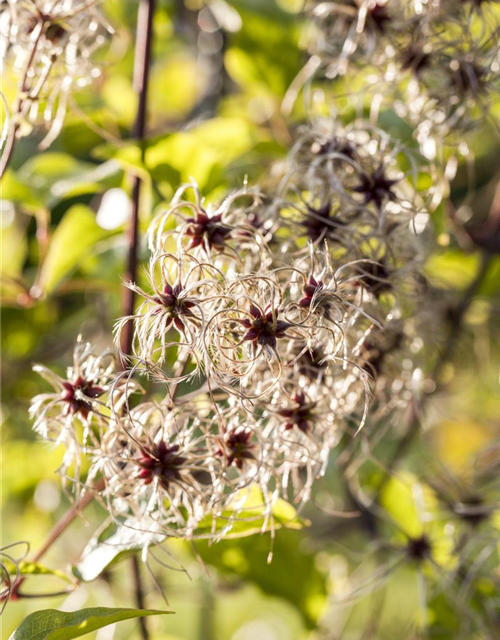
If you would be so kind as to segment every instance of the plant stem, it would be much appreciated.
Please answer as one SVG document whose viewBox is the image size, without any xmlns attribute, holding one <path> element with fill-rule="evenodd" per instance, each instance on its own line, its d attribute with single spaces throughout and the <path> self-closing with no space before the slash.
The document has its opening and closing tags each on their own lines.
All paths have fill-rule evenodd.
<svg viewBox="0 0 500 640">
<path fill-rule="evenodd" d="M 5 146 L 2 152 L 0 163 L 0 179 L 3 177 L 8 168 L 14 152 L 17 140 L 17 135 L 20 125 L 20 119 L 25 102 L 29 97 L 29 89 L 28 85 L 29 77 L 29 72 L 34 60 L 42 33 L 43 24 L 39 22 L 36 27 L 37 30 L 30 53 L 25 65 L 22 78 L 19 85 L 18 92 L 18 96 Z"/>
<path fill-rule="evenodd" d="M 75 504 L 63 515 L 49 533 L 44 543 L 32 557 L 32 562 L 38 562 L 59 538 L 73 521 L 83 510 L 89 504 L 94 500 L 95 494 L 104 488 L 104 480 L 101 479 Z M 12 593 L 24 598 L 24 594 L 19 594 L 19 588 L 26 578 L 20 577 L 13 586 Z"/>
<path fill-rule="evenodd" d="M 145 609 L 145 601 L 140 570 L 140 564 L 137 556 L 133 555 L 131 558 L 132 576 L 137 608 L 140 609 Z M 148 640 L 149 634 L 144 618 L 139 618 L 139 623 L 143 640 Z"/>
<path fill-rule="evenodd" d="M 138 12 L 134 69 L 134 86 L 139 98 L 137 115 L 134 130 L 134 136 L 142 148 L 142 161 L 145 155 L 144 144 L 146 126 L 147 104 L 151 51 L 153 18 L 155 6 L 155 0 L 141 0 Z M 139 223 L 139 211 L 141 187 L 141 179 L 135 175 L 134 180 L 132 198 L 132 214 L 129 232 L 129 246 L 126 279 L 132 282 L 136 281 L 138 260 L 137 256 Z M 133 331 L 133 323 L 130 319 L 125 326 L 122 334 L 121 349 L 124 354 L 130 355 L 132 351 Z M 123 310 L 125 316 L 132 316 L 134 312 L 135 294 L 131 289 L 124 287 Z"/>
<path fill-rule="evenodd" d="M 0 180 L 7 170 L 10 164 L 14 151 L 17 139 L 17 132 L 19 125 L 14 123 L 10 128 L 2 154 L 0 162 Z"/>
<path fill-rule="evenodd" d="M 155 7 L 155 0 L 140 0 L 137 23 L 134 68 L 134 87 L 138 95 L 138 108 L 134 131 L 134 136 L 141 147 L 141 158 L 144 163 L 145 157 L 144 143 L 146 129 L 147 107 L 147 95 L 148 91 L 152 41 L 153 37 L 153 18 Z M 138 258 L 139 226 L 140 197 L 141 193 L 141 179 L 136 175 L 134 179 L 132 197 L 132 215 L 128 235 L 129 245 L 126 278 L 129 282 L 135 282 L 137 274 Z M 141 578 L 139 561 L 136 556 L 132 556 L 131 562 L 137 608 L 145 609 L 145 601 Z M 125 357 L 122 360 L 122 368 L 126 368 L 125 358 L 133 353 L 133 322 L 131 318 L 126 324 L 122 333 L 121 350 Z M 123 296 L 123 316 L 132 316 L 134 312 L 135 300 L 135 292 L 125 286 Z M 149 640 L 149 634 L 145 618 L 140 618 L 139 623 L 142 640 Z"/>
<path fill-rule="evenodd" d="M 146 128 L 147 94 L 151 53 L 152 29 L 155 0 L 140 0 L 138 13 L 135 60 L 134 65 L 134 84 L 139 97 L 137 116 L 133 135 L 143 144 Z M 76 517 L 95 497 L 95 492 L 102 490 L 105 481 L 101 480 L 95 485 L 94 490 L 85 494 L 81 500 L 68 510 L 56 524 L 41 547 L 32 558 L 36 563 L 49 549 L 73 521 Z M 138 225 L 139 218 L 140 178 L 134 177 L 132 217 L 129 232 L 129 248 L 127 268 L 127 276 L 129 280 L 135 281 L 137 269 Z M 122 344 L 122 349 L 125 354 L 130 354 L 132 350 L 132 323 L 128 322 Z M 134 293 L 126 288 L 123 303 L 125 315 L 132 315 L 134 310 Z M 140 584 L 140 576 L 137 571 L 136 592 L 137 600 L 143 602 L 142 588 Z M 147 629 L 141 619 L 141 629 L 143 640 L 149 640 Z M 24 579 L 22 577 L 15 585 L 16 592 Z M 22 84 L 26 84 L 27 72 Z M 6 164 L 2 164 L 2 168 L 6 170 Z M 11 153 L 4 160 L 10 159 Z M 34 52 L 38 39 L 33 49 Z"/>
<path fill-rule="evenodd" d="M 92 502 L 95 497 L 95 493 L 103 489 L 104 487 L 104 482 L 102 479 L 96 483 L 92 490 L 90 490 L 74 505 L 63 515 L 50 532 L 44 543 L 33 556 L 32 561 L 34 562 L 38 562 L 60 536 L 86 506 Z"/>
</svg>

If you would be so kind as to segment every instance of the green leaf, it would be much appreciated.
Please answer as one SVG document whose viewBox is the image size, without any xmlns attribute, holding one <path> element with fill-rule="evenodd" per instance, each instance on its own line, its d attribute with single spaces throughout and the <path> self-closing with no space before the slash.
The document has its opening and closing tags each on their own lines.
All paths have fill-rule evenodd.
<svg viewBox="0 0 500 640">
<path fill-rule="evenodd" d="M 149 139 L 145 144 L 145 162 L 142 161 L 140 148 L 133 144 L 124 145 L 118 148 L 110 143 L 98 147 L 94 152 L 94 156 L 100 159 L 111 159 L 117 161 L 126 169 L 135 173 L 145 179 L 150 177 L 157 182 L 166 181 L 176 188 L 181 181 L 188 182 L 193 176 L 200 188 L 206 192 L 213 170 L 219 170 L 219 183 L 223 176 L 222 168 L 267 139 L 263 133 L 243 119 L 232 117 L 218 117 L 202 123 L 187 131 L 165 134 Z"/>
<path fill-rule="evenodd" d="M 469 286 L 478 270 L 480 258 L 478 254 L 466 254 L 460 250 L 451 249 L 439 254 L 434 254 L 426 261 L 425 268 L 425 273 L 435 286 L 450 287 L 459 290 L 464 290 Z"/>
<path fill-rule="evenodd" d="M 265 594 L 282 598 L 299 611 L 305 624 L 309 628 L 315 627 L 326 603 L 327 589 L 327 576 L 316 565 L 315 554 L 304 547 L 303 533 L 296 531 L 282 530 L 277 533 L 273 543 L 269 534 L 235 539 L 225 539 L 213 545 L 208 542 L 196 542 L 196 548 L 203 561 L 215 568 L 222 574 L 251 582 L 261 589 Z M 273 551 L 272 563 L 268 564 L 267 559 L 272 547 Z"/>
<path fill-rule="evenodd" d="M 39 442 L 20 439 L 14 440 L 6 440 L 3 444 L 3 453 L 4 459 L 10 461 L 2 470 L 2 489 L 7 500 L 20 500 L 23 494 L 32 494 L 38 482 L 45 477 L 49 477 L 60 466 L 64 453 L 64 449 L 62 445 L 55 448 L 41 447 Z M 14 431 L 16 424 L 12 415 L 7 418 L 6 427 Z M 26 464 L 27 460 L 36 459 L 37 464 Z M 21 467 L 23 472 L 19 473 Z"/>
<path fill-rule="evenodd" d="M 136 144 L 124 144 L 118 147 L 112 143 L 106 143 L 96 148 L 93 154 L 96 158 L 118 163 L 125 170 L 130 172 L 144 180 L 149 179 L 149 169 L 145 165 L 142 159 L 141 148 Z M 151 143 L 147 142 L 146 146 Z"/>
<path fill-rule="evenodd" d="M 49 250 L 42 268 L 40 284 L 43 290 L 48 293 L 52 293 L 60 282 L 90 253 L 96 243 L 118 232 L 118 230 L 108 231 L 101 228 L 97 225 L 94 212 L 87 206 L 78 204 L 70 208 L 56 229 L 50 243 Z"/>
<path fill-rule="evenodd" d="M 111 624 L 125 620 L 155 615 L 162 615 L 174 612 L 124 608 L 107 608 L 97 607 L 69 613 L 51 609 L 34 612 L 26 617 L 16 631 L 10 636 L 10 640 L 72 640 Z"/>
<path fill-rule="evenodd" d="M 70 155 L 65 153 L 49 152 L 50 153 L 37 154 L 30 158 L 23 166 L 20 172 L 24 176 L 34 178 L 36 182 L 35 187 L 46 186 L 52 180 L 75 175 L 80 171 L 84 163 Z"/>
<path fill-rule="evenodd" d="M 422 514 L 419 510 L 415 493 L 415 487 L 418 487 L 418 491 L 423 491 L 423 486 L 417 482 L 417 478 L 409 473 L 401 473 L 398 478 L 394 477 L 389 480 L 385 486 L 381 498 L 381 503 L 384 508 L 407 535 L 413 537 L 417 537 L 423 534 L 424 528 Z"/>
<path fill-rule="evenodd" d="M 35 211 L 39 208 L 43 208 L 44 202 L 39 193 L 26 182 L 19 179 L 13 171 L 9 170 L 2 179 L 2 196 L 3 200 L 22 204 L 24 208 L 30 211 Z"/>
<path fill-rule="evenodd" d="M 102 535 L 92 538 L 84 549 L 81 560 L 73 569 L 73 573 L 79 580 L 88 582 L 96 579 L 107 569 L 125 558 L 143 549 L 145 545 L 145 533 L 124 524 L 118 528 L 114 534 L 104 539 Z M 152 533 L 148 537 L 150 544 L 159 544 L 165 539 L 164 535 Z"/>
<path fill-rule="evenodd" d="M 226 539 L 246 537 L 282 528 L 295 529 L 301 529 L 310 523 L 299 517 L 294 507 L 282 499 L 277 499 L 272 507 L 272 518 L 266 515 L 267 509 L 261 489 L 256 483 L 241 491 L 235 498 L 235 503 L 244 500 L 243 507 L 236 512 L 232 510 L 225 510 L 215 518 L 208 516 L 201 520 L 196 530 L 196 537 L 212 537 L 219 535 Z"/>
<path fill-rule="evenodd" d="M 73 584 L 73 582 L 66 574 L 61 571 L 51 569 L 39 563 L 27 561 L 22 561 L 15 563 L 8 561 L 3 561 L 3 563 L 10 575 L 14 575 L 18 572 L 20 576 L 39 575 L 50 575 L 58 578 L 68 583 Z"/>
<path fill-rule="evenodd" d="M 20 168 L 15 177 L 10 182 L 9 194 L 12 198 L 21 203 L 35 209 L 43 207 L 50 209 L 66 195 L 60 189 L 60 184 L 86 175 L 97 169 L 95 165 L 81 161 L 69 154 L 63 153 L 44 153 L 34 155 Z"/>
<path fill-rule="evenodd" d="M 20 278 L 22 274 L 22 270 L 28 251 L 28 244 L 25 227 L 15 216 L 9 224 L 3 223 L 0 232 L 0 241 L 2 250 L 0 260 L 0 268 L 2 276 L 2 284 L 5 288 L 7 283 L 3 278 Z"/>
</svg>

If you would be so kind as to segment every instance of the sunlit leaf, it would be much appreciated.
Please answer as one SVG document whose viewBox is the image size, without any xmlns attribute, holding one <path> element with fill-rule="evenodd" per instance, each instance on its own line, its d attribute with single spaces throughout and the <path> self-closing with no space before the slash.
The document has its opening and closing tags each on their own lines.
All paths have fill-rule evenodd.
<svg viewBox="0 0 500 640">
<path fill-rule="evenodd" d="M 125 524 L 117 528 L 116 532 L 108 537 L 104 535 L 92 538 L 84 550 L 80 562 L 73 569 L 73 573 L 80 581 L 94 581 L 104 571 L 128 556 L 133 555 L 144 548 L 146 535 L 141 531 Z M 150 544 L 157 544 L 165 540 L 165 536 L 158 534 L 148 534 L 148 540 Z"/>
<path fill-rule="evenodd" d="M 2 487 L 6 497 L 13 499 L 18 498 L 25 492 L 32 492 L 39 481 L 45 477 L 52 476 L 61 463 L 63 455 L 62 447 L 53 448 L 43 447 L 39 441 L 19 440 L 6 441 L 2 445 L 4 460 L 8 460 L 9 464 L 3 465 L 2 474 Z M 26 460 L 36 460 L 36 464 L 26 464 Z M 5 426 L 9 426 L 10 418 Z M 21 474 L 18 470 L 23 469 Z"/>
<path fill-rule="evenodd" d="M 9 201 L 15 203 L 21 203 L 25 209 L 32 211 L 43 206 L 43 200 L 38 192 L 31 187 L 28 183 L 21 180 L 13 171 L 8 170 L 2 179 L 2 200 Z"/>
<path fill-rule="evenodd" d="M 49 250 L 42 269 L 40 285 L 45 292 L 50 293 L 54 291 L 61 280 L 71 273 L 85 257 L 88 253 L 93 252 L 96 244 L 117 232 L 116 230 L 108 231 L 101 228 L 97 225 L 94 212 L 89 208 L 83 205 L 75 205 L 68 210 L 63 219 L 56 229 L 51 240 Z"/>
<path fill-rule="evenodd" d="M 196 530 L 196 536 L 211 536 L 224 535 L 224 538 L 233 538 L 246 537 L 258 533 L 262 533 L 281 528 L 300 529 L 308 522 L 300 518 L 292 505 L 282 499 L 277 499 L 272 506 L 271 515 L 267 515 L 268 507 L 265 503 L 264 497 L 258 485 L 254 484 L 247 489 L 241 490 L 235 498 L 235 503 L 241 500 L 241 507 L 237 511 L 225 510 L 216 517 L 206 516 L 199 524 Z"/>
<path fill-rule="evenodd" d="M 4 560 L 3 563 L 10 575 L 14 575 L 18 573 L 22 576 L 49 575 L 60 579 L 70 584 L 74 582 L 63 572 L 59 570 L 49 568 L 37 562 L 23 561 L 15 563 L 8 560 Z"/>
<path fill-rule="evenodd" d="M 192 176 L 198 183 L 201 189 L 205 189 L 214 166 L 227 164 L 247 151 L 260 141 L 259 136 L 255 128 L 243 119 L 223 117 L 210 120 L 188 131 L 177 133 L 159 140 L 149 146 L 146 152 L 146 162 L 148 167 L 156 167 L 164 163 L 166 158 L 173 168 L 178 171 L 182 181 L 188 181 Z"/>
<path fill-rule="evenodd" d="M 413 537 L 417 537 L 423 534 L 423 509 L 425 508 L 424 497 L 421 484 L 417 483 L 416 478 L 410 474 L 400 474 L 400 477 L 392 477 L 385 486 L 381 498 L 381 503 L 384 508 L 390 515 L 401 527 L 406 534 Z"/>
<path fill-rule="evenodd" d="M 108 608 L 96 607 L 68 613 L 52 609 L 38 611 L 28 615 L 14 633 L 10 636 L 10 640 L 71 640 L 85 635 L 91 632 L 121 621 L 155 615 L 164 615 L 172 612 L 152 610 L 119 608 Z"/>
<path fill-rule="evenodd" d="M 251 582 L 258 586 L 265 594 L 279 597 L 296 607 L 308 628 L 314 628 L 326 602 L 327 586 L 327 576 L 317 567 L 315 554 L 304 546 L 304 539 L 300 532 L 283 530 L 277 533 L 273 543 L 269 534 L 252 536 L 239 539 L 226 539 L 214 544 L 206 542 L 196 543 L 196 548 L 204 561 L 225 575 Z M 271 549 L 273 552 L 271 564 L 267 562 Z"/>
<path fill-rule="evenodd" d="M 24 226 L 20 222 L 13 214 L 10 224 L 3 223 L 0 231 L 1 253 L 1 259 L 0 268 L 2 279 L 2 288 L 3 296 L 14 294 L 19 290 L 19 285 L 15 284 L 14 280 L 21 278 L 22 272 L 22 268 L 26 258 L 28 250 L 28 243 Z"/>
<path fill-rule="evenodd" d="M 451 250 L 440 254 L 433 254 L 427 261 L 425 265 L 425 274 L 438 286 L 445 286 L 457 289 L 465 289 L 473 279 L 477 271 L 480 259 L 478 254 L 466 254 L 457 250 Z"/>
</svg>

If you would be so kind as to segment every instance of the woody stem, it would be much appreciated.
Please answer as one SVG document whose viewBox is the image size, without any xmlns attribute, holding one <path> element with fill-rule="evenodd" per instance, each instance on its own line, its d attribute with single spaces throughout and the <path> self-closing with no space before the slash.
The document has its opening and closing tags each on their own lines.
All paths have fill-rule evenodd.
<svg viewBox="0 0 500 640">
<path fill-rule="evenodd" d="M 134 87 L 138 95 L 138 108 L 134 131 L 134 135 L 141 148 L 141 159 L 144 163 L 145 155 L 144 143 L 146 130 L 147 101 L 153 32 L 153 18 L 155 7 L 155 0 L 141 0 L 139 4 L 136 37 L 134 69 Z M 137 275 L 139 231 L 139 219 L 141 188 L 141 179 L 136 175 L 133 180 L 132 203 L 132 213 L 128 235 L 129 245 L 126 278 L 128 282 L 135 282 Z M 131 559 L 132 569 L 132 575 L 137 607 L 142 609 L 145 605 L 144 594 L 140 570 L 139 559 L 133 555 Z M 126 367 L 125 357 L 132 355 L 133 335 L 133 321 L 129 320 L 125 325 L 121 340 L 121 350 L 124 355 L 122 362 L 122 368 Z M 123 316 L 132 316 L 134 312 L 135 298 L 135 292 L 128 287 L 124 289 L 123 306 Z M 140 617 L 139 622 L 142 639 L 149 640 L 149 634 L 145 619 Z"/>
<path fill-rule="evenodd" d="M 141 147 L 141 158 L 144 162 L 145 156 L 144 144 L 146 131 L 147 101 L 151 54 L 153 17 L 155 8 L 155 0 L 141 0 L 139 7 L 138 15 L 134 69 L 134 87 L 138 95 L 138 108 L 134 131 L 134 136 Z M 139 229 L 139 209 L 142 181 L 137 175 L 133 178 L 132 205 L 132 213 L 128 235 L 129 245 L 126 275 L 127 281 L 135 282 L 137 276 Z M 133 323 L 130 319 L 124 326 L 121 341 L 121 349 L 124 355 L 130 355 L 132 351 L 133 333 Z M 125 316 L 130 316 L 134 314 L 135 292 L 128 288 L 124 288 L 123 309 Z"/>
<path fill-rule="evenodd" d="M 155 6 L 155 0 L 140 0 L 138 15 L 134 69 L 134 84 L 139 97 L 137 115 L 134 132 L 139 143 L 143 144 L 146 130 L 147 96 L 151 50 L 153 17 Z M 82 510 L 93 500 L 97 492 L 103 489 L 104 481 L 100 480 L 73 506 L 68 510 L 56 524 L 41 547 L 33 556 L 33 562 L 39 561 L 68 527 Z M 131 282 L 136 279 L 138 258 L 137 257 L 138 242 L 139 204 L 141 185 L 140 178 L 134 176 L 132 215 L 129 232 L 129 247 L 127 267 L 127 277 Z M 134 556 L 133 573 L 137 604 L 142 608 L 144 602 L 138 562 Z M 132 323 L 128 322 L 122 341 L 122 351 L 126 354 L 130 354 L 132 350 Z M 126 288 L 123 305 L 125 315 L 132 315 L 134 308 L 134 293 Z M 149 634 L 143 619 L 140 620 L 142 640 L 149 640 Z M 16 592 L 23 581 L 21 577 L 15 585 Z M 142 154 L 144 158 L 144 148 Z"/>
</svg>

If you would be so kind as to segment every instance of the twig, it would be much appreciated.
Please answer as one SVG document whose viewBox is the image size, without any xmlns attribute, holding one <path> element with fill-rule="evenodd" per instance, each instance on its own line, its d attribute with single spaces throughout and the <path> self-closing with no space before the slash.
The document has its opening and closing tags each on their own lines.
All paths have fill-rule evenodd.
<svg viewBox="0 0 500 640">
<path fill-rule="evenodd" d="M 141 0 L 139 5 L 136 35 L 134 70 L 134 87 L 138 95 L 138 108 L 134 131 L 134 136 L 141 146 L 141 158 L 144 163 L 145 156 L 144 142 L 146 129 L 147 102 L 153 29 L 153 18 L 155 7 L 155 0 Z M 139 219 L 141 184 L 141 179 L 135 175 L 133 184 L 132 205 L 132 213 L 128 236 L 129 244 L 126 278 L 129 282 L 135 282 L 137 274 L 138 259 Z M 137 606 L 141 609 L 145 608 L 145 603 L 139 561 L 136 556 L 132 556 L 131 561 L 133 580 Z M 126 357 L 132 354 L 133 338 L 133 321 L 129 320 L 124 327 L 121 342 L 121 350 L 124 355 L 121 362 L 122 368 L 126 369 Z M 128 287 L 124 287 L 123 302 L 123 316 L 132 316 L 134 312 L 135 300 L 135 292 Z M 149 640 L 149 634 L 145 618 L 140 618 L 139 624 L 143 640 Z"/>
<path fill-rule="evenodd" d="M 152 27 L 155 4 L 155 0 L 141 0 L 138 13 L 134 71 L 134 86 L 139 96 L 138 109 L 134 132 L 134 136 L 142 147 L 142 160 L 144 161 L 145 152 L 143 144 L 145 139 L 147 106 L 147 93 L 148 89 L 152 38 Z M 129 282 L 135 282 L 137 274 L 137 267 L 138 261 L 137 254 L 138 244 L 139 210 L 141 186 L 141 179 L 136 175 L 134 179 L 132 199 L 132 214 L 129 232 L 129 248 L 126 278 Z M 133 324 L 130 319 L 124 327 L 121 342 L 121 351 L 128 356 L 132 352 L 133 330 Z M 124 287 L 123 308 L 125 316 L 132 316 L 134 311 L 135 292 L 127 287 Z M 125 362 L 121 362 L 124 367 Z"/>
<path fill-rule="evenodd" d="M 140 570 L 140 564 L 137 556 L 133 555 L 131 558 L 132 576 L 137 608 L 140 609 L 145 609 L 145 601 Z M 139 623 L 143 640 L 148 640 L 149 634 L 144 618 L 139 618 Z"/>
<path fill-rule="evenodd" d="M 31 561 L 35 563 L 39 561 L 64 532 L 68 527 L 85 508 L 89 504 L 94 500 L 95 494 L 104 488 L 104 480 L 101 479 L 75 504 L 64 514 L 49 533 L 44 543 L 33 556 Z M 19 593 L 19 588 L 26 578 L 20 577 L 13 586 L 12 593 L 20 597 L 24 597 L 24 594 Z"/>
<path fill-rule="evenodd" d="M 104 480 L 102 479 L 96 483 L 94 487 L 90 490 L 74 505 L 67 511 L 51 530 L 44 543 L 34 555 L 32 559 L 34 562 L 38 562 L 54 543 L 62 534 L 66 529 L 81 512 L 89 504 L 94 500 L 96 492 L 98 492 L 104 488 Z"/>
<path fill-rule="evenodd" d="M 23 76 L 20 83 L 16 106 L 13 114 L 11 118 L 11 125 L 0 159 L 0 179 L 3 177 L 11 161 L 15 148 L 17 140 L 17 135 L 20 125 L 20 119 L 23 109 L 25 101 L 30 98 L 28 87 L 29 72 L 34 60 L 42 33 L 42 23 L 38 23 L 37 27 L 38 31 L 35 36 L 32 48 L 24 69 Z"/>
<path fill-rule="evenodd" d="M 134 83 L 139 96 L 138 111 L 134 133 L 139 141 L 143 143 L 146 125 L 146 109 L 152 34 L 152 22 L 155 4 L 155 0 L 142 0 L 139 6 L 136 43 L 136 52 L 134 72 Z M 72 507 L 65 513 L 49 534 L 41 547 L 33 557 L 33 561 L 37 562 L 44 555 L 84 508 L 94 499 L 96 493 L 104 488 L 104 480 L 100 479 L 92 490 L 87 493 Z M 129 280 L 135 280 L 137 269 L 138 224 L 140 188 L 140 180 L 135 177 L 133 193 L 133 210 L 129 237 L 129 254 L 127 270 Z M 124 302 L 125 314 L 132 315 L 134 306 L 134 294 L 126 289 L 132 295 L 126 295 Z M 121 346 L 125 353 L 131 353 L 132 337 L 132 327 L 129 322 L 126 340 Z M 6 169 L 13 151 L 13 143 L 7 156 L 2 156 L 2 175 Z M 145 626 L 141 623 L 141 628 L 143 640 L 149 640 L 149 635 Z M 28 71 L 38 43 L 38 38 L 34 44 L 31 57 L 26 67 Z M 27 70 L 22 83 L 22 89 L 26 90 L 27 76 Z M 13 587 L 17 590 L 25 578 L 20 578 Z M 22 99 L 18 105 L 18 113 L 22 105 Z M 14 128 L 14 137 L 18 129 Z M 140 594 L 142 600 L 142 588 Z"/>
</svg>

